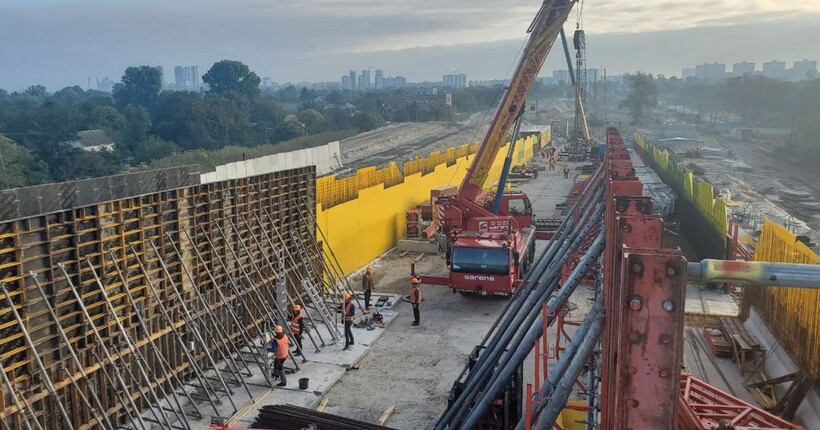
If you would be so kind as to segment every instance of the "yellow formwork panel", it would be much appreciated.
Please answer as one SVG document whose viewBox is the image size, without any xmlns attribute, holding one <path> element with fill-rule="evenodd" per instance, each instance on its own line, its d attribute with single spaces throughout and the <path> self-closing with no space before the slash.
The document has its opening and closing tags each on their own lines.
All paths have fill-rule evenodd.
<svg viewBox="0 0 820 430">
<path fill-rule="evenodd" d="M 748 287 L 744 296 L 744 308 L 750 305 L 754 305 L 768 325 L 773 331 L 785 348 L 812 377 L 816 378 L 820 377 L 820 305 L 820 290 L 776 287 Z M 754 259 L 758 261 L 815 264 L 820 264 L 820 257 L 783 227 L 767 219 L 764 224 L 758 244 L 755 250 Z"/>
<path fill-rule="evenodd" d="M 349 273 L 363 266 L 391 248 L 406 234 L 405 211 L 429 200 L 431 189 L 448 185 L 459 186 L 463 180 L 477 148 L 475 144 L 460 146 L 453 151 L 437 152 L 427 157 L 405 162 L 405 175 L 400 175 L 396 166 L 388 167 L 391 176 L 381 175 L 379 183 L 370 184 L 376 180 L 367 179 L 378 175 L 375 168 L 364 168 L 351 177 L 336 179 L 320 178 L 317 182 L 317 223 L 326 236 L 327 243 L 334 251 L 344 272 Z M 491 187 L 498 181 L 508 145 L 496 157 L 485 187 Z M 513 166 L 527 162 L 533 153 L 534 138 L 528 137 L 517 142 L 525 156 L 514 158 Z M 470 155 L 449 160 L 450 154 L 466 153 Z M 390 185 L 385 178 L 396 182 Z"/>
</svg>

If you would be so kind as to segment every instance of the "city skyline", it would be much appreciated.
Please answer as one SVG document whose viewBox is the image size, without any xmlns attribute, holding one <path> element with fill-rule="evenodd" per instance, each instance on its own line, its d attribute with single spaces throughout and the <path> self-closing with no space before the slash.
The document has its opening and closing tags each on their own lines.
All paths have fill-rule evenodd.
<svg viewBox="0 0 820 430">
<path fill-rule="evenodd" d="M 224 58 L 243 61 L 258 74 L 278 82 L 337 81 L 342 70 L 359 69 L 356 64 L 379 64 L 383 70 L 399 70 L 411 81 L 438 80 L 446 70 L 467 70 L 475 81 L 504 77 L 520 46 L 537 4 L 516 0 L 500 5 L 483 0 L 468 3 L 463 0 L 445 3 L 417 0 L 392 6 L 370 1 L 353 8 L 350 0 L 326 3 L 310 0 L 298 4 L 250 2 L 244 7 L 226 8 L 221 0 L 165 2 L 125 0 L 98 7 L 90 0 L 24 2 L 12 0 L 0 4 L 0 39 L 15 42 L 0 44 L 0 58 L 6 65 L 0 79 L 0 89 L 17 90 L 40 83 L 52 90 L 69 85 L 86 86 L 88 77 L 119 79 L 126 66 L 161 63 L 168 72 L 177 64 L 209 65 Z M 675 76 L 684 67 L 709 61 L 732 63 L 744 60 L 758 63 L 775 57 L 789 61 L 820 56 L 820 5 L 813 1 L 793 4 L 731 0 L 719 3 L 673 1 L 660 4 L 631 1 L 590 5 L 584 9 L 589 68 L 604 66 L 614 75 L 638 70 Z M 565 68 L 563 57 L 555 50 L 547 59 L 546 69 Z M 49 16 L 48 25 L 26 25 L 41 22 L 43 16 Z M 708 17 L 691 11 L 710 10 Z"/>
</svg>

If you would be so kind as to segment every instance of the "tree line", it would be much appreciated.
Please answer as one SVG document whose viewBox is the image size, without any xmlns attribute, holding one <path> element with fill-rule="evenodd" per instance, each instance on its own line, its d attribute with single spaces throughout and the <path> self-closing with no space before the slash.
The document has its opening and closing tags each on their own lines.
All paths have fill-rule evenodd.
<svg viewBox="0 0 820 430">
<path fill-rule="evenodd" d="M 260 77 L 240 61 L 223 60 L 214 64 L 202 77 L 207 91 L 163 91 L 161 69 L 149 66 L 128 67 L 110 93 L 70 86 L 50 94 L 42 85 L 33 85 L 23 91 L 9 92 L 0 89 L 0 135 L 8 139 L 0 138 L 0 187 L 7 188 L 114 174 L 141 166 L 163 164 L 153 162 L 187 151 L 217 150 L 226 146 L 254 147 L 292 141 L 296 138 L 350 130 L 367 131 L 384 125 L 386 121 L 452 121 L 467 113 L 485 109 L 493 102 L 498 90 L 487 88 L 462 90 L 453 94 L 451 106 L 411 102 L 413 90 L 366 92 L 313 90 L 291 86 L 275 91 L 260 91 Z M 103 129 L 116 143 L 113 151 L 89 152 L 72 145 L 79 130 Z"/>
</svg>

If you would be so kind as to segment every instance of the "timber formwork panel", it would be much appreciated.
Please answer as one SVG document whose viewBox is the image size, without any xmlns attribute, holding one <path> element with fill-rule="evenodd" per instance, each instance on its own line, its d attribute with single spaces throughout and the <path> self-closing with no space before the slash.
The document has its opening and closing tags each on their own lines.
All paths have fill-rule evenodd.
<svg viewBox="0 0 820 430">
<path fill-rule="evenodd" d="M 144 358 L 152 374 L 163 374 L 159 362 L 149 352 L 148 343 L 133 309 L 139 308 L 151 337 L 179 378 L 187 381 L 194 372 L 172 335 L 169 323 L 164 319 L 148 285 L 153 285 L 179 331 L 189 333 L 175 288 L 192 309 L 201 309 L 193 304 L 201 293 L 234 342 L 242 341 L 230 320 L 225 307 L 238 308 L 238 298 L 228 286 L 232 281 L 242 285 L 238 293 L 246 296 L 251 313 L 241 313 L 242 322 L 249 331 L 264 320 L 265 303 L 250 299 L 254 289 L 268 293 L 278 275 L 271 270 L 265 258 L 272 259 L 280 244 L 269 236 L 273 226 L 283 234 L 286 247 L 297 248 L 296 239 L 306 247 L 316 240 L 314 226 L 299 212 L 315 208 L 315 168 L 307 167 L 245 178 L 160 191 L 164 175 L 136 195 L 75 207 L 88 201 L 78 199 L 76 184 L 61 184 L 60 202 L 53 205 L 61 210 L 0 222 L 0 277 L 36 348 L 31 351 L 4 295 L 0 299 L 0 359 L 14 390 L 0 386 L 0 418 L 13 429 L 23 429 L 23 417 L 13 402 L 13 395 L 30 403 L 32 413 L 45 429 L 67 428 L 57 406 L 64 406 L 75 428 L 97 428 L 94 414 L 82 400 L 70 374 L 85 395 L 94 390 L 113 424 L 129 422 L 129 414 L 117 397 L 118 393 L 131 397 L 141 410 L 149 406 L 139 394 L 139 388 L 147 386 L 134 369 L 135 358 L 118 327 L 117 318 Z M 100 345 L 71 290 L 73 284 L 104 343 Z M 45 299 L 49 302 L 70 343 L 63 342 Z M 107 381 L 118 369 L 122 374 L 126 386 L 115 386 Z M 43 373 L 49 377 L 56 390 L 56 399 L 46 390 Z M 112 314 L 100 290 L 102 285 L 117 317 Z M 208 271 L 225 296 L 225 303 L 216 292 Z M 69 352 L 75 351 L 83 369 L 77 369 Z M 204 352 L 198 351 L 194 358 L 204 367 Z M 103 348 L 113 356 L 113 364 L 104 358 Z M 34 359 L 35 354 L 43 361 L 44 373 Z M 34 273 L 44 293 L 44 297 L 30 273 Z M 217 349 L 216 338 L 204 339 Z M 301 268 L 287 267 L 290 273 L 300 272 Z M 116 195 L 113 189 L 99 197 Z"/>
</svg>

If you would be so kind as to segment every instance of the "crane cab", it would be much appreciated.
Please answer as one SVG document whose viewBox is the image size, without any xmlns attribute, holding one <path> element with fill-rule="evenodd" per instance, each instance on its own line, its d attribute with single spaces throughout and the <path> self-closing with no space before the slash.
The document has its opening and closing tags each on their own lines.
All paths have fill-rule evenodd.
<svg viewBox="0 0 820 430">
<path fill-rule="evenodd" d="M 533 215 L 531 203 L 526 194 L 518 192 L 513 193 L 506 193 L 502 195 L 502 200 L 499 212 L 499 216 L 510 216 L 514 218 L 520 228 L 532 227 L 533 223 Z"/>
</svg>

